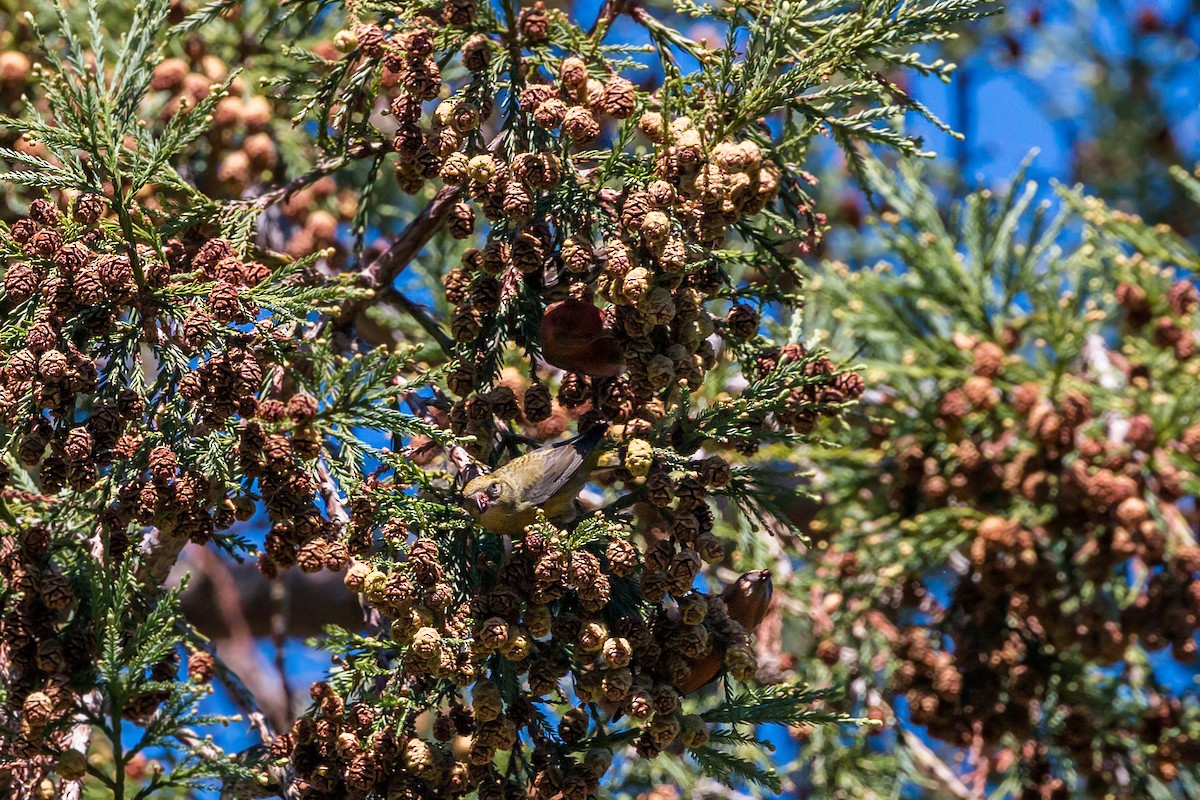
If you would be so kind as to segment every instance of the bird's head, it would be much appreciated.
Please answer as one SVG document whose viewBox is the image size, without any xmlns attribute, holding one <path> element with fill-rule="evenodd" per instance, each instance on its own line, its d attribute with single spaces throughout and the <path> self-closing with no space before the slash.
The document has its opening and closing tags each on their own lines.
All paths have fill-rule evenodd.
<svg viewBox="0 0 1200 800">
<path fill-rule="evenodd" d="M 771 578 L 771 572 L 769 569 L 753 570 L 738 577 L 738 582 L 743 590 L 752 593 L 764 595 L 768 600 L 773 590 L 773 586 Z"/>
<path fill-rule="evenodd" d="M 484 475 L 474 479 L 467 484 L 464 490 L 464 497 L 468 511 L 474 516 L 485 514 L 489 509 L 500 501 L 504 493 L 505 485 L 503 481 L 493 475 Z"/>
<path fill-rule="evenodd" d="M 770 604 L 773 588 L 770 569 L 764 569 L 744 573 L 733 583 L 728 586 L 722 596 L 728 606 L 729 616 L 739 622 L 749 630 L 756 628 L 765 615 Z"/>
</svg>

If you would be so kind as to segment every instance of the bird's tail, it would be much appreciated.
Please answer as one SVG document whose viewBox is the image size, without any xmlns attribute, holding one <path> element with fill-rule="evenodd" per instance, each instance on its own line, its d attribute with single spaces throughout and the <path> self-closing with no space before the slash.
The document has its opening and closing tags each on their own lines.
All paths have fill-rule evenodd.
<svg viewBox="0 0 1200 800">
<path fill-rule="evenodd" d="M 595 423 L 585 431 L 581 433 L 576 437 L 576 441 L 578 449 L 588 451 L 592 450 L 600 443 L 608 429 L 609 423 L 605 421 L 600 421 Z"/>
</svg>

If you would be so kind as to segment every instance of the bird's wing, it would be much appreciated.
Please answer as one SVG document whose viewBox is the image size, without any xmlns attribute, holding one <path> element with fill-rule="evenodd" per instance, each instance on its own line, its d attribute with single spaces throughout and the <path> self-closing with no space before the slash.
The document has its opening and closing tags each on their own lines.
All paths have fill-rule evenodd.
<svg viewBox="0 0 1200 800">
<path fill-rule="evenodd" d="M 588 454 L 579 450 L 571 440 L 548 448 L 543 448 L 530 454 L 528 467 L 538 473 L 534 489 L 523 500 L 532 506 L 540 506 L 549 500 L 568 484 L 584 464 Z"/>
<path fill-rule="evenodd" d="M 683 696 L 689 695 L 708 685 L 717 679 L 721 673 L 723 666 L 723 658 L 720 652 L 715 648 L 708 653 L 692 663 L 690 672 L 684 681 L 677 687 Z"/>
<path fill-rule="evenodd" d="M 603 435 L 606 426 L 597 425 L 583 435 L 559 444 L 537 450 L 525 456 L 530 460 L 528 466 L 538 472 L 540 476 L 536 483 L 536 490 L 531 492 L 524 500 L 531 505 L 539 506 L 547 502 L 566 486 L 581 470 Z"/>
</svg>

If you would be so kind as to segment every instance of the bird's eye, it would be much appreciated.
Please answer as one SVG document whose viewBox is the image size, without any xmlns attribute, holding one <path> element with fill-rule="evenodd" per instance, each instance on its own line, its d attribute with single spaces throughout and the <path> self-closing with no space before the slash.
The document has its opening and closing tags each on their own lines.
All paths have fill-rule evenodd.
<svg viewBox="0 0 1200 800">
<path fill-rule="evenodd" d="M 487 490 L 487 494 L 490 499 L 496 499 L 500 496 L 501 490 L 499 483 L 494 483 L 489 486 Z"/>
</svg>

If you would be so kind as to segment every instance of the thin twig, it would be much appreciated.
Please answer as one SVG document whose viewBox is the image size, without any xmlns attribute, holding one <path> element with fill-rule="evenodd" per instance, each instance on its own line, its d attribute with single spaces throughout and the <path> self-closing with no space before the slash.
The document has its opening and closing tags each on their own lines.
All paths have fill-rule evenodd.
<svg viewBox="0 0 1200 800">
<path fill-rule="evenodd" d="M 426 310 L 402 293 L 388 286 L 380 296 L 381 300 L 393 303 L 398 306 L 417 322 L 437 343 L 442 350 L 448 355 L 452 353 L 454 348 L 454 342 L 445 332 L 442 328 L 429 314 Z"/>
<path fill-rule="evenodd" d="M 82 697 L 82 703 L 86 708 L 75 715 L 75 721 L 63 750 L 74 750 L 86 756 L 89 747 L 92 731 L 92 722 L 88 710 L 94 715 L 99 710 L 101 703 L 101 696 L 99 690 L 92 690 Z M 63 780 L 60 796 L 61 800 L 78 800 L 82 796 L 83 780 Z"/>
<path fill-rule="evenodd" d="M 409 224 L 389 248 L 370 262 L 360 273 L 360 282 L 368 288 L 377 289 L 389 285 L 423 248 L 447 219 L 462 190 L 462 186 L 444 186 Z"/>
<path fill-rule="evenodd" d="M 624 8 L 624 0 L 604 0 L 593 23 L 588 30 L 588 34 L 596 44 L 604 40 L 612 23 Z"/>
<path fill-rule="evenodd" d="M 462 186 L 447 185 L 441 189 L 406 227 L 385 251 L 376 257 L 359 272 L 360 286 L 377 291 L 390 286 L 395 279 L 421 251 L 445 223 L 462 192 Z M 347 302 L 333 321 L 333 327 L 344 330 L 350 327 L 358 313 L 369 303 L 368 299 Z M 498 134 L 486 145 L 489 152 L 498 152 L 503 143 L 503 134 Z M 325 326 L 319 324 L 318 329 L 323 331 Z"/>
<path fill-rule="evenodd" d="M 336 171 L 347 164 L 356 160 L 373 157 L 386 151 L 383 143 L 364 143 L 350 148 L 347 152 L 340 155 L 319 160 L 310 170 L 285 184 L 255 197 L 234 204 L 264 210 L 274 204 L 287 199 L 292 195 L 320 179 Z"/>
<path fill-rule="evenodd" d="M 274 651 L 274 663 L 282 687 L 284 704 L 290 717 L 294 712 L 294 693 L 288 679 L 285 648 L 289 620 L 287 611 L 289 606 L 287 581 L 278 575 L 270 582 L 271 620 L 271 635 Z"/>
<path fill-rule="evenodd" d="M 339 533 L 344 531 L 349 523 L 349 516 L 344 507 L 337 485 L 324 462 L 319 460 L 316 466 L 318 482 L 318 491 L 325 503 L 328 517 L 337 526 Z M 378 610 L 369 603 L 364 593 L 358 592 L 357 596 L 365 624 L 369 630 L 381 630 L 382 618 Z"/>
<path fill-rule="evenodd" d="M 163 585 L 184 547 L 189 541 L 188 537 L 165 533 L 157 527 L 151 527 L 144 536 L 140 545 L 141 562 L 139 566 L 139 578 L 149 585 Z"/>
<path fill-rule="evenodd" d="M 913 758 L 914 764 L 927 778 L 934 781 L 948 794 L 960 800 L 982 800 L 982 795 L 971 791 L 945 762 L 914 733 L 905 729 L 902 733 L 902 737 Z"/>
<path fill-rule="evenodd" d="M 337 525 L 340 530 L 344 529 L 349 522 L 349 517 L 346 511 L 336 484 L 324 461 L 317 461 L 316 468 L 318 480 L 318 490 L 325 504 L 329 519 Z"/>
<path fill-rule="evenodd" d="M 183 631 L 192 645 L 203 650 L 212 656 L 217 667 L 216 676 L 234 704 L 246 717 L 250 724 L 258 733 L 261 741 L 268 746 L 274 741 L 275 731 L 270 721 L 260 708 L 254 695 L 217 654 L 212 642 L 185 626 Z"/>
<path fill-rule="evenodd" d="M 485 471 L 461 446 L 454 444 L 447 449 L 447 456 L 449 460 L 463 479 L 464 484 Z M 431 404 L 423 397 L 415 392 L 409 392 L 404 395 L 404 400 L 414 415 L 419 417 L 434 425 L 439 425 L 438 421 L 431 412 Z M 435 389 L 435 398 L 444 399 L 444 395 L 440 389 Z"/>
<path fill-rule="evenodd" d="M 253 688 L 246 687 L 266 718 L 282 728 L 291 722 L 291 707 L 288 702 L 286 690 L 280 691 L 258 669 L 261 658 L 245 612 L 243 600 L 232 574 L 225 563 L 217 555 L 202 549 L 197 555 L 197 566 L 205 575 L 213 589 L 213 599 L 230 635 L 222 645 L 226 664 L 236 663 L 236 669 L 231 668 L 231 672 L 246 676 Z"/>
<path fill-rule="evenodd" d="M 214 598 L 227 628 L 230 639 L 244 641 L 253 639 L 241 602 L 240 594 L 231 575 L 220 558 L 206 549 L 202 549 L 197 554 L 195 561 L 197 568 L 203 571 L 207 579 L 213 587 Z"/>
<path fill-rule="evenodd" d="M 356 605 L 345 591 L 342 574 L 326 570 L 312 574 L 290 569 L 281 576 L 287 587 L 286 597 L 287 605 L 283 615 L 287 622 L 287 636 L 301 639 L 320 635 L 329 624 L 352 629 L 360 623 Z M 178 569 L 191 569 L 196 573 L 181 596 L 181 607 L 186 619 L 202 634 L 218 642 L 230 635 L 225 618 L 218 609 L 215 588 L 204 570 L 196 567 L 194 555 L 199 548 L 184 551 Z M 264 576 L 253 561 L 238 563 L 221 560 L 235 583 L 251 634 L 256 638 L 266 639 L 272 635 L 273 609 L 276 599 L 272 597 L 271 580 Z"/>
</svg>

